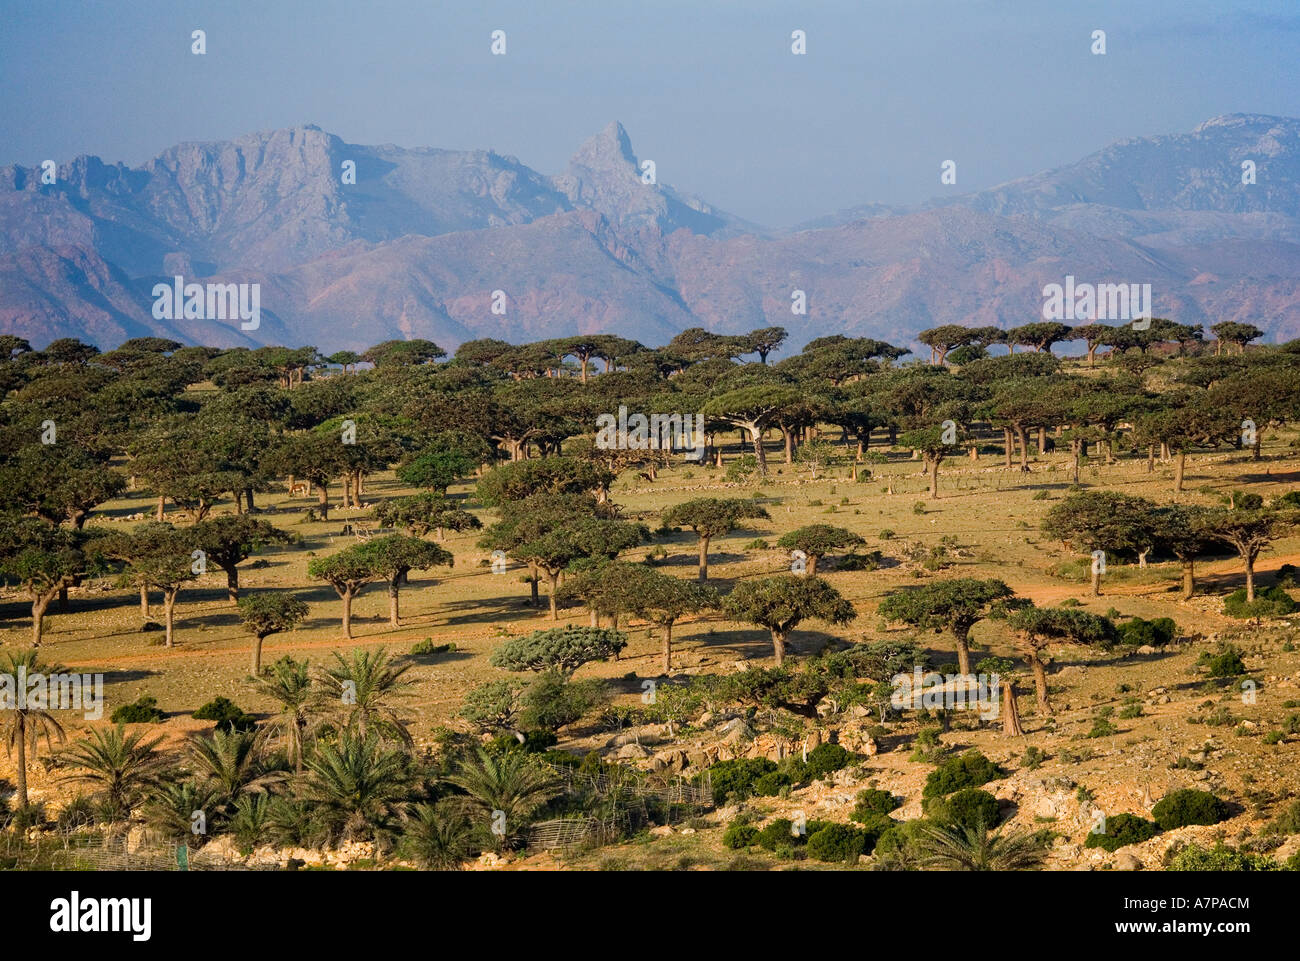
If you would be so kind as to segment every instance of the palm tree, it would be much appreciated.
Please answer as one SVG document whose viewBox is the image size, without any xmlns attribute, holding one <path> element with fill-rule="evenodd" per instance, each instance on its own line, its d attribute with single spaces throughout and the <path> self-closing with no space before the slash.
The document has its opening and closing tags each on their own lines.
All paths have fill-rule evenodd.
<svg viewBox="0 0 1300 961">
<path fill-rule="evenodd" d="M 43 707 L 32 706 L 24 696 L 22 707 L 16 696 L 0 701 L 0 735 L 4 738 L 7 752 L 11 757 L 16 747 L 17 793 L 19 809 L 29 806 L 27 779 L 28 751 L 34 759 L 38 753 L 40 740 L 44 739 L 48 748 L 52 749 L 55 740 L 64 741 L 63 726 Z M 25 687 L 26 679 L 38 674 L 48 675 L 64 671 L 61 665 L 45 664 L 39 661 L 39 651 L 33 648 L 8 653 L 0 664 L 0 674 L 8 675 L 13 681 L 13 692 L 17 695 L 20 673 Z"/>
<path fill-rule="evenodd" d="M 166 840 L 176 843 L 192 843 L 200 846 L 210 837 L 208 819 L 214 818 L 221 801 L 219 788 L 213 781 L 188 780 L 161 785 L 141 806 L 141 813 L 147 826 L 162 835 Z M 201 830 L 195 833 L 195 812 L 203 812 L 203 822 L 198 825 Z"/>
<path fill-rule="evenodd" d="M 64 754 L 65 764 L 73 770 L 62 778 L 70 782 L 90 783 L 98 786 L 105 796 L 111 810 L 124 817 L 128 815 L 144 790 L 162 785 L 168 759 L 156 750 L 162 737 L 144 740 L 141 733 L 127 733 L 125 725 L 120 723 L 112 729 L 92 729 L 87 737 L 68 747 Z"/>
<path fill-rule="evenodd" d="M 992 832 L 981 822 L 973 826 L 963 825 L 947 827 L 932 826 L 922 831 L 916 839 L 920 854 L 919 862 L 922 866 L 944 870 L 991 871 L 1031 870 L 1040 867 L 1047 855 L 1040 841 L 1031 832 L 1021 831 L 1006 833 L 999 831 Z"/>
<path fill-rule="evenodd" d="M 224 807 L 232 805 L 244 794 L 265 793 L 269 787 L 285 778 L 285 772 L 267 768 L 262 762 L 259 733 L 252 731 L 224 730 L 216 727 L 210 734 L 191 734 L 188 744 L 188 757 L 198 775 L 214 787 L 220 805 Z"/>
<path fill-rule="evenodd" d="M 439 805 L 423 804 L 417 805 L 403 833 L 403 842 L 412 857 L 426 870 L 459 870 L 463 861 L 470 855 L 472 849 L 470 825 L 462 813 L 455 810 L 455 805 Z"/>
<path fill-rule="evenodd" d="M 525 752 L 520 750 L 509 750 L 499 753 L 479 749 L 473 759 L 462 761 L 455 772 L 447 778 L 448 782 L 465 792 L 464 804 L 470 811 L 479 828 L 490 830 L 494 845 L 501 848 L 519 838 L 531 815 L 557 792 L 557 779 Z"/>
<path fill-rule="evenodd" d="M 345 729 L 335 743 L 324 741 L 318 744 L 312 757 L 308 760 L 300 797 L 315 806 L 312 815 L 328 832 L 331 838 L 344 840 L 366 838 L 381 844 L 392 836 L 396 820 L 406 812 L 415 780 L 407 755 L 400 751 L 381 747 L 378 734 L 373 730 L 364 737 Z"/>
<path fill-rule="evenodd" d="M 286 656 L 271 666 L 270 676 L 253 678 L 258 691 L 280 704 L 280 718 L 270 724 L 280 731 L 296 774 L 302 774 L 305 742 L 310 726 L 310 712 L 314 694 L 307 661 L 299 662 Z"/>
<path fill-rule="evenodd" d="M 392 698 L 410 695 L 411 680 L 403 677 L 412 665 L 393 666 L 384 648 L 380 647 L 373 652 L 354 648 L 348 661 L 335 651 L 337 665 L 324 671 L 321 676 L 323 701 L 345 717 L 347 726 L 354 726 L 363 740 L 372 726 L 382 737 L 399 740 L 409 748 L 414 744 L 404 722 L 389 702 Z"/>
</svg>

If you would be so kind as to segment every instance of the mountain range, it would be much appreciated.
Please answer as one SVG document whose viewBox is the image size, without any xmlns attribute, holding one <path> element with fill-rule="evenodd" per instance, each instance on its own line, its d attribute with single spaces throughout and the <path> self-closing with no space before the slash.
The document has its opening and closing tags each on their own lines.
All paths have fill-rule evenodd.
<svg viewBox="0 0 1300 961">
<path fill-rule="evenodd" d="M 669 185 L 648 182 L 625 129 L 613 122 L 579 148 L 563 172 L 549 177 L 497 152 L 353 145 L 310 124 L 221 142 L 179 144 L 137 168 L 84 155 L 58 167 L 56 183 L 43 183 L 40 167 L 0 167 L 0 330 L 41 344 L 73 336 L 109 349 L 129 337 L 155 335 L 219 346 L 281 344 L 357 350 L 390 338 L 428 337 L 448 349 L 480 336 L 520 341 L 604 331 L 659 345 L 689 326 L 730 334 L 777 324 L 789 329 L 791 349 L 817 336 L 840 333 L 909 344 L 923 328 L 949 323 L 1012 326 L 1041 318 L 1043 286 L 1071 275 L 1084 282 L 1152 284 L 1155 313 L 1185 323 L 1250 322 L 1278 341 L 1300 336 L 1300 119 L 1234 114 L 1208 120 L 1189 133 L 1123 140 L 1069 165 L 990 188 L 909 207 L 874 205 L 850 208 L 783 232 L 766 230 Z M 261 284 L 261 325 L 246 332 L 236 320 L 157 320 L 152 314 L 152 286 L 180 274 L 188 282 Z M 792 314 L 792 290 L 805 291 L 807 314 Z M 504 292 L 505 313 L 493 312 L 494 291 Z M 1246 161 L 1255 164 L 1255 183 L 1242 183 Z M 350 161 L 356 182 L 344 182 Z"/>
</svg>

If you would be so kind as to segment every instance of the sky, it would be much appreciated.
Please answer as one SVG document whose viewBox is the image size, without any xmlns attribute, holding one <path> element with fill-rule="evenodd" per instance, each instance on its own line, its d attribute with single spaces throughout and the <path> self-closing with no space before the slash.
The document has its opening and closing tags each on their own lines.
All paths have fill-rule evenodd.
<svg viewBox="0 0 1300 961">
<path fill-rule="evenodd" d="M 639 158 L 655 160 L 658 179 L 759 224 L 779 229 L 861 203 L 908 204 L 937 196 L 942 161 L 954 160 L 962 193 L 1078 160 L 1118 139 L 1186 131 L 1212 116 L 1236 112 L 1300 116 L 1300 1 L 1288 0 L 1131 0 L 1063 3 L 1054 0 L 550 0 L 526 2 L 407 0 L 130 0 L 0 0 L 0 165 L 66 161 L 82 153 L 137 165 L 179 141 L 228 139 L 254 131 L 313 123 L 354 143 L 498 150 L 546 174 L 559 173 L 579 144 L 615 119 L 625 124 Z M 206 30 L 207 54 L 190 53 L 194 29 Z M 490 53 L 492 31 L 506 33 L 506 55 Z M 1092 54 L 1092 32 L 1106 31 L 1106 55 Z M 807 54 L 790 52 L 795 29 L 806 34 Z"/>
</svg>

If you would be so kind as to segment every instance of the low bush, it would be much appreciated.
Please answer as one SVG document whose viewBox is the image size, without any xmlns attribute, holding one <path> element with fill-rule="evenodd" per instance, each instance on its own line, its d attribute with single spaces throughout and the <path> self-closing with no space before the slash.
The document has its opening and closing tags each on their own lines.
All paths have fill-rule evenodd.
<svg viewBox="0 0 1300 961">
<path fill-rule="evenodd" d="M 964 788 L 977 787 L 1003 776 L 1003 772 L 993 762 L 976 750 L 971 750 L 957 757 L 951 758 L 941 763 L 927 778 L 923 793 L 924 798 L 946 795 Z"/>
<path fill-rule="evenodd" d="M 1104 831 L 1090 833 L 1085 843 L 1086 848 L 1100 847 L 1109 852 L 1113 852 L 1121 847 L 1146 841 L 1156 834 L 1157 826 L 1152 822 L 1132 814 L 1122 813 L 1105 818 Z"/>
<path fill-rule="evenodd" d="M 198 720 L 215 720 L 217 728 L 229 731 L 240 730 L 240 731 L 251 730 L 256 727 L 256 718 L 248 714 L 224 696 L 218 696 L 201 707 L 193 713 L 192 717 Z"/>
<path fill-rule="evenodd" d="M 1229 815 L 1226 803 L 1209 792 L 1193 789 L 1180 789 L 1169 794 L 1156 803 L 1151 814 L 1161 829 L 1166 831 L 1188 825 L 1209 825 L 1218 823 Z"/>
<path fill-rule="evenodd" d="M 1290 594 L 1280 587 L 1275 586 L 1257 590 L 1255 602 L 1248 602 L 1245 588 L 1239 589 L 1227 597 L 1224 602 L 1224 613 L 1230 616 L 1243 619 L 1283 615 L 1296 611 L 1298 606 Z"/>
<path fill-rule="evenodd" d="M 120 706 L 113 711 L 110 720 L 114 723 L 157 723 L 163 721 L 167 715 L 157 707 L 156 698 L 149 696 L 142 696 L 134 702 Z"/>
</svg>

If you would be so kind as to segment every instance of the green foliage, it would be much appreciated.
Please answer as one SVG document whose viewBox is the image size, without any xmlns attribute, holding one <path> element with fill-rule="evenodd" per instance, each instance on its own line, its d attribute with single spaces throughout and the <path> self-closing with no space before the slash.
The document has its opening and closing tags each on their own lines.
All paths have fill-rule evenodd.
<svg viewBox="0 0 1300 961">
<path fill-rule="evenodd" d="M 245 596 L 239 600 L 239 612 L 242 624 L 247 632 L 260 638 L 292 629 L 306 617 L 308 608 L 306 604 L 288 592 L 274 591 Z"/>
<path fill-rule="evenodd" d="M 959 756 L 950 758 L 942 763 L 928 775 L 922 796 L 927 798 L 945 795 L 964 788 L 976 787 L 1004 776 L 1002 771 L 996 765 L 977 750 L 971 750 Z"/>
<path fill-rule="evenodd" d="M 886 816 L 902 804 L 901 800 L 893 796 L 891 792 L 883 790 L 870 788 L 860 791 L 856 797 L 856 804 L 850 816 L 851 820 L 861 823 L 869 823 L 881 816 Z"/>
<path fill-rule="evenodd" d="M 1197 665 L 1207 667 L 1209 676 L 1217 678 L 1226 678 L 1240 676 L 1246 672 L 1246 666 L 1238 649 L 1231 645 L 1225 645 L 1220 651 L 1213 653 L 1207 651 L 1202 653 L 1197 661 Z"/>
<path fill-rule="evenodd" d="M 777 763 L 765 758 L 741 758 L 718 762 L 709 768 L 715 804 L 727 803 L 731 800 L 742 801 L 753 795 L 755 782 L 764 776 L 777 771 Z"/>
<path fill-rule="evenodd" d="M 113 710 L 110 720 L 114 723 L 157 723 L 163 721 L 166 717 L 165 712 L 158 708 L 156 698 L 149 696 L 142 696 L 130 704 L 124 704 Z"/>
<path fill-rule="evenodd" d="M 1281 587 L 1274 586 L 1257 589 L 1255 602 L 1248 602 L 1246 589 L 1242 588 L 1229 595 L 1224 602 L 1224 613 L 1235 618 L 1249 619 L 1290 614 L 1297 610 L 1297 604 L 1290 594 Z"/>
<path fill-rule="evenodd" d="M 520 709 L 519 699 L 524 689 L 521 685 L 506 678 L 487 682 L 471 690 L 466 696 L 459 714 L 482 732 L 489 732 L 512 726 Z"/>
<path fill-rule="evenodd" d="M 807 852 L 810 857 L 823 862 L 838 862 L 854 864 L 866 849 L 869 835 L 863 828 L 845 824 L 831 823 L 814 832 L 810 831 L 807 838 Z"/>
<path fill-rule="evenodd" d="M 568 677 L 587 662 L 611 657 L 626 647 L 627 639 L 625 634 L 611 629 L 569 626 L 535 631 L 526 637 L 513 639 L 499 646 L 491 655 L 490 662 L 493 666 L 512 671 L 557 671 Z"/>
<path fill-rule="evenodd" d="M 215 721 L 218 729 L 230 731 L 239 730 L 253 730 L 256 726 L 256 718 L 248 714 L 224 696 L 218 696 L 193 712 L 194 719 Z"/>
<path fill-rule="evenodd" d="M 1218 823 L 1228 817 L 1228 805 L 1210 792 L 1193 789 L 1181 789 L 1166 795 L 1152 808 L 1152 816 L 1161 829 L 1166 831 L 1192 824 L 1206 825 Z"/>
<path fill-rule="evenodd" d="M 975 788 L 965 788 L 946 795 L 930 797 L 925 803 L 925 815 L 942 826 L 962 826 L 974 829 L 980 825 L 990 829 L 996 826 L 1000 819 L 999 805 L 996 798 L 989 792 Z"/>
<path fill-rule="evenodd" d="M 1263 855 L 1245 853 L 1220 843 L 1208 849 L 1194 843 L 1188 844 L 1177 852 L 1168 862 L 1166 870 L 1184 872 L 1271 871 L 1281 870 L 1281 866 L 1274 860 Z"/>
<path fill-rule="evenodd" d="M 755 844 L 759 832 L 757 828 L 752 825 L 734 821 L 728 825 L 723 834 L 722 842 L 725 847 L 735 850 L 744 849 Z"/>
<path fill-rule="evenodd" d="M 1090 832 L 1085 843 L 1086 848 L 1100 847 L 1109 852 L 1113 852 L 1121 847 L 1143 842 L 1155 836 L 1157 829 L 1157 824 L 1126 812 L 1106 817 L 1104 824 L 1104 832 Z"/>
<path fill-rule="evenodd" d="M 1133 647 L 1146 646 L 1160 647 L 1170 642 L 1175 637 L 1177 628 L 1172 618 L 1165 617 L 1148 620 L 1139 617 L 1135 617 L 1117 626 L 1120 644 Z"/>
<path fill-rule="evenodd" d="M 555 731 L 575 722 L 607 701 L 609 696 L 603 680 L 572 682 L 560 671 L 548 670 L 542 672 L 523 694 L 520 705 L 519 720 L 526 727 Z"/>
</svg>

